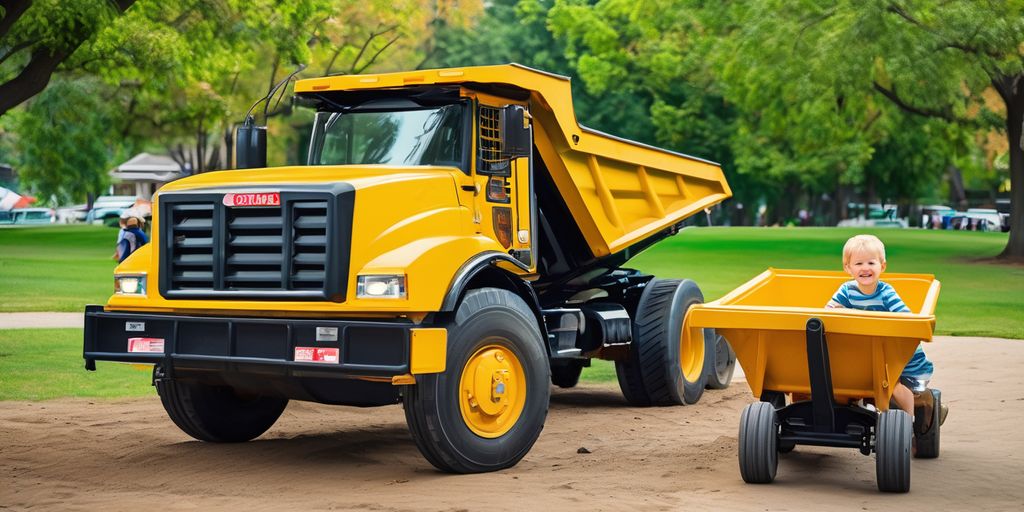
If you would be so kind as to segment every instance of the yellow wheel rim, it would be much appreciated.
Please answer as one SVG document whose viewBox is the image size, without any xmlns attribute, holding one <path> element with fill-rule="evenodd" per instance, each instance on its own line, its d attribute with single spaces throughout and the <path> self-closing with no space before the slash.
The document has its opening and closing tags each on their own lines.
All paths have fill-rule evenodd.
<svg viewBox="0 0 1024 512">
<path fill-rule="evenodd" d="M 509 348 L 491 343 L 476 351 L 468 360 L 461 374 L 459 388 L 459 405 L 464 422 L 471 431 L 484 438 L 497 438 L 508 432 L 517 422 L 524 409 L 527 389 L 525 373 L 519 360 Z"/>
<path fill-rule="evenodd" d="M 684 379 L 688 382 L 697 382 L 701 375 L 704 370 L 705 349 L 703 335 L 703 330 L 699 328 L 691 329 L 683 328 L 681 333 L 680 350 L 680 366 Z"/>
</svg>

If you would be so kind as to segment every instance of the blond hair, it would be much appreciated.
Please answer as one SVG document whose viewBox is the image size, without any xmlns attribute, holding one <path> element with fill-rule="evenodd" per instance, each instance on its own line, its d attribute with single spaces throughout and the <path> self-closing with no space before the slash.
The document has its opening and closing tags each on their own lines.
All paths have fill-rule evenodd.
<svg viewBox="0 0 1024 512">
<path fill-rule="evenodd" d="M 886 261 L 884 245 L 880 239 L 873 235 L 856 235 L 848 240 L 844 246 L 843 251 L 843 266 L 848 265 L 852 257 L 853 253 L 862 251 L 867 252 L 872 252 L 878 255 L 882 263 Z"/>
</svg>

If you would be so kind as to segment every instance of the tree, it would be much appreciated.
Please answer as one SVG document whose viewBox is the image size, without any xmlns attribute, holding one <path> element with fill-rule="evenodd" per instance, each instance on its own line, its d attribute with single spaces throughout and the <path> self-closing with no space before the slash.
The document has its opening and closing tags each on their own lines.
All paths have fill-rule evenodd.
<svg viewBox="0 0 1024 512">
<path fill-rule="evenodd" d="M 907 115 L 936 120 L 971 131 L 1000 128 L 1008 139 L 1012 197 L 1011 234 L 1002 258 L 1024 259 L 1024 150 L 1021 139 L 1024 116 L 1024 1 L 984 2 L 965 1 L 927 2 L 876 0 L 865 2 L 836 1 L 823 3 L 778 0 L 730 7 L 713 7 L 729 21 L 721 24 L 724 39 L 740 52 L 732 59 L 736 66 L 774 67 L 793 78 L 804 72 L 799 82 L 807 87 L 833 90 L 835 98 L 856 98 L 885 104 L 876 107 L 887 111 L 894 108 Z M 1003 102 L 1003 109 L 989 109 L 983 94 L 994 89 Z M 788 58 L 778 49 L 791 48 Z"/>
<path fill-rule="evenodd" d="M 1 0 L 0 7 L 3 17 L 0 21 L 0 116 L 42 91 L 59 65 L 67 59 L 87 40 L 134 4 L 136 0 L 108 0 L 96 2 L 86 2 L 51 0 Z"/>
<path fill-rule="evenodd" d="M 115 155 L 112 140 L 110 105 L 103 102 L 93 93 L 93 83 L 85 80 L 66 81 L 59 79 L 32 101 L 30 107 L 15 121 L 18 134 L 19 175 L 22 180 L 31 184 L 44 201 L 56 200 L 57 204 L 87 201 L 88 195 L 100 193 L 108 182 L 107 172 Z"/>
<path fill-rule="evenodd" d="M 620 110 L 632 123 L 645 122 L 651 124 L 650 134 L 634 134 L 637 140 L 719 162 L 732 186 L 739 215 L 732 222 L 749 222 L 752 209 L 740 207 L 754 204 L 762 194 L 780 189 L 778 183 L 761 179 L 763 175 L 737 172 L 736 157 L 731 141 L 736 130 L 736 109 L 722 97 L 721 83 L 712 72 L 709 59 L 711 36 L 700 24 L 695 11 L 679 1 L 665 0 L 638 2 L 609 0 L 593 3 L 569 0 L 558 0 L 548 14 L 548 26 L 558 41 L 566 46 L 565 54 L 578 71 L 591 96 L 628 95 L 634 108 Z"/>
</svg>

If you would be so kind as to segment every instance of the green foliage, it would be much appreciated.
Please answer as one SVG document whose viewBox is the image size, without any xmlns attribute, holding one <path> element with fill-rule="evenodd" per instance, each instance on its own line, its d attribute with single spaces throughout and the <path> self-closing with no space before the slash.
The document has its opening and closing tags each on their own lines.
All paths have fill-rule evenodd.
<svg viewBox="0 0 1024 512">
<path fill-rule="evenodd" d="M 19 73 L 29 59 L 33 50 L 47 51 L 61 51 L 74 50 L 84 37 L 88 37 L 109 25 L 119 13 L 109 1 L 89 2 L 58 0 L 35 0 L 5 35 L 0 35 L 0 62 L 4 62 L 0 69 L 0 81 L 6 81 Z"/>
<path fill-rule="evenodd" d="M 82 356 L 82 331 L 78 329 L 20 329 L 16 330 L 0 330 L 0 400 L 42 400 L 67 397 L 113 398 L 155 395 L 149 376 L 150 367 L 104 362 L 98 362 L 96 373 L 85 371 Z"/>
<path fill-rule="evenodd" d="M 431 57 L 424 63 L 424 67 L 438 67 L 501 64 L 513 62 L 550 72 L 562 74 L 572 78 L 573 98 L 579 121 L 589 127 L 643 142 L 655 143 L 654 128 L 649 117 L 650 99 L 636 94 L 625 87 L 611 87 L 593 90 L 587 81 L 579 79 L 575 60 L 566 56 L 573 53 L 549 28 L 549 13 L 557 3 L 551 0 L 499 0 L 490 4 L 484 14 L 474 23 L 466 27 L 442 26 L 438 29 Z"/>
<path fill-rule="evenodd" d="M 107 174 L 113 157 L 110 106 L 95 94 L 92 80 L 65 81 L 58 80 L 32 102 L 29 108 L 17 120 L 19 168 L 20 179 L 32 184 L 44 203 L 49 203 L 52 197 L 59 204 L 85 202 L 87 194 L 99 194 L 108 182 Z"/>
</svg>

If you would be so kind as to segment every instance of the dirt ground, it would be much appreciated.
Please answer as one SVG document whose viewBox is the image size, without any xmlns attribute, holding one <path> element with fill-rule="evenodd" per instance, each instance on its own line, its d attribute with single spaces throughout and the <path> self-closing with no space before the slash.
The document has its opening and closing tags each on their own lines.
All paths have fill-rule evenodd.
<svg viewBox="0 0 1024 512">
<path fill-rule="evenodd" d="M 420 455 L 408 435 L 400 406 L 364 410 L 293 402 L 276 425 L 259 440 L 239 445 L 212 445 L 191 440 L 169 422 L 156 397 L 114 401 L 71 399 L 40 402 L 0 402 L 0 509 L 87 510 L 250 510 L 526 510 L 767 510 L 843 509 L 848 510 L 1024 510 L 1024 341 L 941 337 L 926 349 L 938 368 L 935 384 L 952 409 L 942 433 L 941 459 L 913 461 L 910 495 L 881 494 L 876 490 L 874 460 L 853 450 L 802 447 L 781 458 L 775 484 L 749 485 L 742 483 L 736 461 L 738 420 L 742 407 L 753 399 L 742 380 L 726 391 L 708 392 L 697 406 L 647 409 L 626 407 L 614 385 L 585 385 L 574 390 L 555 390 L 546 427 L 535 447 L 517 467 L 497 473 L 457 476 L 438 473 Z"/>
</svg>

